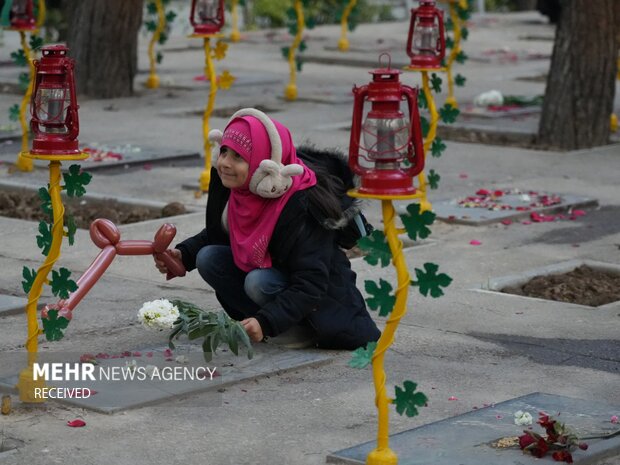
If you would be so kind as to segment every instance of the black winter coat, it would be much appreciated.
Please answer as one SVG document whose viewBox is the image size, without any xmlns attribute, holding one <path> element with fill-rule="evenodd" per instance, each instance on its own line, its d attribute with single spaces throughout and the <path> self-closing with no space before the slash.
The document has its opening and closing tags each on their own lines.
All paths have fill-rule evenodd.
<svg viewBox="0 0 620 465">
<path fill-rule="evenodd" d="M 379 338 L 380 332 L 367 311 L 364 300 L 356 285 L 356 276 L 345 253 L 335 244 L 335 231 L 324 228 L 309 210 L 307 190 L 295 192 L 286 204 L 275 227 L 268 249 L 271 256 L 273 266 L 287 275 L 290 281 L 289 287 L 277 295 L 275 299 L 260 309 L 256 316 L 266 336 L 275 336 L 306 319 L 318 334 L 318 347 L 337 349 L 355 349 Z M 216 171 L 212 168 L 206 215 L 206 226 L 203 231 L 175 246 L 182 252 L 183 261 L 187 271 L 194 270 L 196 257 L 202 247 L 213 244 L 229 245 L 228 235 L 222 228 L 221 219 L 230 191 L 222 185 Z"/>
</svg>

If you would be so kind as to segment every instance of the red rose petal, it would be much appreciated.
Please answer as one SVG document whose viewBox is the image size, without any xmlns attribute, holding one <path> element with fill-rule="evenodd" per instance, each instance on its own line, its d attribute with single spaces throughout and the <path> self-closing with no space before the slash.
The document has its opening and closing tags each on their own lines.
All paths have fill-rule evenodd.
<svg viewBox="0 0 620 465">
<path fill-rule="evenodd" d="M 508 225 L 512 224 L 513 221 L 510 219 L 504 219 L 506 220 L 502 220 L 501 223 L 505 225 Z"/>
<path fill-rule="evenodd" d="M 572 213 L 572 215 L 576 217 L 583 216 L 587 213 L 583 210 L 573 210 Z"/>
<path fill-rule="evenodd" d="M 448 401 L 458 401 L 458 398 L 455 396 L 450 396 L 448 399 Z"/>
<path fill-rule="evenodd" d="M 485 196 L 487 196 L 491 194 L 491 191 L 484 189 L 479 189 L 476 193 L 476 195 Z"/>
<path fill-rule="evenodd" d="M 477 240 L 471 240 L 469 243 L 470 245 L 477 246 L 482 244 L 482 242 Z"/>
<path fill-rule="evenodd" d="M 86 425 L 86 424 L 83 420 L 79 419 L 75 419 L 67 422 L 67 426 L 72 427 L 82 427 Z"/>
<path fill-rule="evenodd" d="M 464 179 L 468 178 L 468 175 L 465 173 L 460 173 L 459 176 L 459 178 Z"/>
</svg>

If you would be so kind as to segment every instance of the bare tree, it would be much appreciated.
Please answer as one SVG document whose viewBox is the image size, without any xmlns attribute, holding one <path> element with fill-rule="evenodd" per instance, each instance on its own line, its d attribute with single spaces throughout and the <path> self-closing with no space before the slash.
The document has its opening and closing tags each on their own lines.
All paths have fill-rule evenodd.
<svg viewBox="0 0 620 465">
<path fill-rule="evenodd" d="M 76 73 L 77 88 L 79 93 L 96 98 L 112 98 L 132 95 L 134 78 L 137 71 L 137 55 L 138 33 L 142 21 L 144 0 L 65 0 L 63 6 L 69 25 L 66 43 L 70 49 L 70 54 L 76 61 Z"/>
<path fill-rule="evenodd" d="M 578 149 L 601 145 L 608 143 L 615 90 L 616 64 L 618 47 L 617 36 L 620 19 L 615 17 L 620 13 L 619 0 L 561 0 L 561 13 L 555 39 L 550 72 L 548 77 L 537 141 L 542 145 L 567 150 Z"/>
</svg>

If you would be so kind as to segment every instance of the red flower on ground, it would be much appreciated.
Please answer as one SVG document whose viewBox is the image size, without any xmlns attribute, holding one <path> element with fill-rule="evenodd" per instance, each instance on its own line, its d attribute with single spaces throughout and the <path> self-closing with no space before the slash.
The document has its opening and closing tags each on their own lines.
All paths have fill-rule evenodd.
<svg viewBox="0 0 620 465">
<path fill-rule="evenodd" d="M 535 438 L 530 435 L 531 434 L 525 434 L 519 437 L 519 445 L 521 449 L 524 449 L 532 444 L 536 442 Z"/>
<path fill-rule="evenodd" d="M 563 451 L 557 451 L 552 454 L 552 458 L 556 461 L 569 463 L 573 463 L 573 459 L 571 454 L 570 452 L 566 450 L 561 450 Z"/>
</svg>

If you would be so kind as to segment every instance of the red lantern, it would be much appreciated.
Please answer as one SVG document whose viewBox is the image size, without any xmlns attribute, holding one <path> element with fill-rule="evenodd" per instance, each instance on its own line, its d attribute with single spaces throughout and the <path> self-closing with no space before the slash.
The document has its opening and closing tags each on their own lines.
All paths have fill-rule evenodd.
<svg viewBox="0 0 620 465">
<path fill-rule="evenodd" d="M 10 10 L 9 16 L 10 18 L 10 26 L 12 29 L 25 30 L 36 30 L 36 20 L 34 16 L 33 0 L 13 0 Z"/>
<path fill-rule="evenodd" d="M 416 9 L 411 9 L 411 14 L 410 25 L 407 44 L 407 53 L 411 60 L 411 67 L 416 68 L 440 68 L 443 59 L 445 55 L 445 34 L 443 16 L 443 11 L 436 8 L 434 0 L 420 0 L 420 6 Z"/>
<path fill-rule="evenodd" d="M 215 34 L 220 31 L 224 24 L 224 0 L 192 0 L 190 15 L 190 22 L 194 29 L 194 34 L 198 35 Z"/>
<path fill-rule="evenodd" d="M 374 79 L 367 85 L 353 88 L 354 103 L 349 154 L 349 164 L 352 170 L 362 178 L 359 193 L 374 196 L 405 196 L 414 194 L 413 177 L 420 173 L 424 166 L 423 140 L 417 101 L 418 90 L 402 84 L 399 80 L 400 70 L 392 69 L 388 67 L 370 71 Z M 402 100 L 407 102 L 409 115 L 407 119 L 400 109 Z M 365 101 L 370 102 L 370 108 L 363 123 Z M 360 137 L 363 132 L 363 144 L 360 144 Z"/>
<path fill-rule="evenodd" d="M 34 61 L 36 73 L 33 95 L 31 102 L 31 127 L 34 137 L 31 155 L 76 155 L 80 153 L 77 138 L 79 131 L 78 109 L 73 71 L 75 61 L 67 56 L 68 48 L 61 44 L 42 47 L 42 59 Z"/>
</svg>

